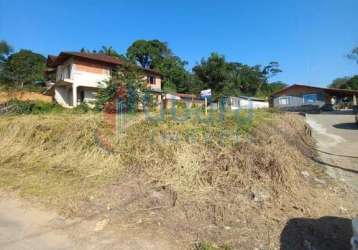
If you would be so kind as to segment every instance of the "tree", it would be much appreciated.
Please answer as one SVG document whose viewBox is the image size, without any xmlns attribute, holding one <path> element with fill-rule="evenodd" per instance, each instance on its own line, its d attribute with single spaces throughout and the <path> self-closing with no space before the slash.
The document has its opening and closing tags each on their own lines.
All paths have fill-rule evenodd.
<svg viewBox="0 0 358 250">
<path fill-rule="evenodd" d="M 354 90 L 358 90 L 358 75 L 356 75 L 352 77 L 346 77 L 338 78 L 332 81 L 332 83 L 328 86 L 332 88 L 345 89 Z"/>
<path fill-rule="evenodd" d="M 81 48 L 80 51 L 81 53 L 85 53 L 100 54 L 111 56 L 115 58 L 118 58 L 123 60 L 127 60 L 127 58 L 123 55 L 119 54 L 112 46 L 106 47 L 108 46 L 102 46 L 100 50 L 92 50 L 92 51 L 85 48 Z"/>
<path fill-rule="evenodd" d="M 344 88 L 344 87 L 346 84 L 349 79 L 350 81 L 350 77 L 340 77 L 342 78 L 337 78 L 332 81 L 332 83 L 328 86 L 331 88 L 335 88 L 340 89 Z"/>
<path fill-rule="evenodd" d="M 209 88 L 213 91 L 215 96 L 220 96 L 225 85 L 227 85 L 230 79 L 229 75 L 231 69 L 224 56 L 217 53 L 211 53 L 211 55 L 206 59 L 203 58 L 200 63 L 193 68 L 193 71 L 196 76 L 203 84 L 202 88 Z"/>
<path fill-rule="evenodd" d="M 107 102 L 113 101 L 113 99 L 117 93 L 119 87 L 125 87 L 128 92 L 128 98 L 132 100 L 127 103 L 135 106 L 137 100 L 138 101 L 142 102 L 143 97 L 146 84 L 144 76 L 143 71 L 139 69 L 136 65 L 128 62 L 124 62 L 124 64 L 118 67 L 114 72 L 109 80 L 104 82 L 104 87 L 98 89 L 97 96 L 95 105 L 95 109 L 99 111 L 103 110 Z M 136 110 L 132 105 L 129 109 Z"/>
<path fill-rule="evenodd" d="M 3 76 L 9 83 L 13 83 L 18 87 L 23 88 L 24 84 L 31 84 L 37 81 L 44 81 L 44 73 L 46 66 L 46 58 L 40 54 L 34 53 L 29 50 L 20 50 L 20 51 L 9 56 L 3 68 L 3 73 L 2 71 Z"/>
<path fill-rule="evenodd" d="M 268 78 L 270 78 L 282 72 L 282 70 L 281 70 L 278 62 L 273 61 L 268 64 L 268 65 L 263 68 L 262 73 Z"/>
<path fill-rule="evenodd" d="M 286 83 L 280 81 L 276 81 L 278 82 L 266 83 L 262 84 L 262 85 L 260 89 L 256 95 L 258 96 L 267 97 L 280 90 L 288 86 Z"/>
<path fill-rule="evenodd" d="M 158 68 L 163 59 L 169 57 L 173 56 L 172 51 L 168 48 L 167 44 L 158 40 L 136 40 L 127 50 L 127 58 L 133 62 L 137 64 L 146 69 L 153 69 Z"/>
<path fill-rule="evenodd" d="M 10 54 L 11 53 L 13 52 L 13 48 L 5 41 L 4 40 L 0 41 L 0 64 L 5 62 L 7 58 Z"/>
<path fill-rule="evenodd" d="M 267 95 L 271 93 L 269 90 L 272 86 L 268 84 L 268 79 L 282 71 L 279 67 L 278 62 L 271 62 L 266 66 L 262 68 L 260 65 L 251 66 L 237 62 L 227 62 L 224 56 L 213 52 L 207 59 L 202 59 L 200 64 L 196 65 L 193 69 L 195 76 L 203 83 L 202 87 L 212 89 L 215 97 L 226 96 L 251 95 Z M 261 89 L 263 85 L 265 89 Z"/>
<path fill-rule="evenodd" d="M 173 54 L 167 44 L 158 40 L 136 40 L 127 50 L 127 58 L 132 62 L 146 69 L 154 69 L 159 71 L 163 76 L 163 88 L 167 91 L 176 91 L 180 92 L 185 93 L 190 91 L 189 74 L 185 68 L 186 62 L 182 60 L 177 56 Z"/>
<path fill-rule="evenodd" d="M 119 54 L 112 46 L 106 47 L 107 46 L 102 46 L 102 48 L 97 52 L 100 54 L 102 54 L 114 57 L 114 58 L 118 58 L 123 60 L 127 60 L 127 58 L 123 55 Z"/>
<path fill-rule="evenodd" d="M 349 55 L 347 55 L 348 58 L 353 60 L 357 62 L 358 65 L 358 47 L 355 48 L 354 47 Z"/>
</svg>

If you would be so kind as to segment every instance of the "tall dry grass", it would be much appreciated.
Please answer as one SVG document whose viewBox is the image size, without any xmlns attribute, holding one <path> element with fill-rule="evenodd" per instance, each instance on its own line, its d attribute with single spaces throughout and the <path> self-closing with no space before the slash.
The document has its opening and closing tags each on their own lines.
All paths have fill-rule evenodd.
<svg viewBox="0 0 358 250">
<path fill-rule="evenodd" d="M 253 124 L 248 123 L 244 115 L 238 118 L 231 114 L 227 115 L 223 121 L 216 117 L 209 121 L 203 122 L 194 118 L 184 122 L 179 122 L 169 118 L 157 123 L 141 119 L 126 129 L 125 134 L 119 137 L 106 130 L 100 115 L 96 114 L 78 115 L 74 114 L 10 116 L 0 118 L 0 187 L 16 190 L 23 195 L 34 196 L 65 208 L 76 210 L 81 201 L 92 199 L 101 193 L 105 186 L 113 182 L 124 174 L 133 173 L 144 174 L 162 185 L 171 185 L 176 192 L 184 194 L 198 194 L 215 190 L 228 190 L 234 188 L 242 190 L 249 190 L 256 186 L 268 186 L 274 194 L 280 189 L 291 189 L 296 181 L 298 172 L 305 163 L 303 144 L 294 144 L 306 136 L 299 131 L 304 131 L 304 121 L 295 116 L 276 114 L 258 110 L 254 115 Z M 110 153 L 97 143 L 99 130 L 114 150 Z"/>
</svg>

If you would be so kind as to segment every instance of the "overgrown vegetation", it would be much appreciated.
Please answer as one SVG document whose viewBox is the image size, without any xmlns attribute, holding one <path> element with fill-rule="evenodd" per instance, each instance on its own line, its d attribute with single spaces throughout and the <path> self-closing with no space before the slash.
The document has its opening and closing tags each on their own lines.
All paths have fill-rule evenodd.
<svg viewBox="0 0 358 250">
<path fill-rule="evenodd" d="M 343 195 L 349 199 L 341 200 L 343 187 L 337 187 L 333 193 L 324 183 L 331 183 L 318 169 L 312 167 L 312 151 L 309 146 L 312 142 L 305 134 L 305 123 L 299 116 L 265 111 L 255 111 L 252 122 L 252 126 L 248 126 L 247 113 L 238 116 L 228 112 L 222 121 L 218 113 L 210 120 L 199 119 L 195 114 L 185 122 L 174 119 L 167 113 L 163 121 L 147 120 L 137 114 L 127 117 L 124 133 L 115 134 L 112 127 L 97 113 L 79 115 L 64 113 L 60 116 L 52 114 L 0 117 L 0 188 L 16 191 L 23 196 L 35 197 L 61 210 L 64 214 L 88 216 L 95 214 L 103 214 L 111 219 L 112 226 L 131 225 L 139 230 L 146 228 L 171 233 L 191 245 L 195 242 L 203 242 L 197 246 L 202 249 L 219 246 L 231 246 L 235 249 L 246 249 L 253 246 L 277 247 L 281 231 L 288 219 L 294 217 L 313 217 L 329 214 L 341 213 L 335 201 L 345 208 L 347 215 L 355 212 L 350 192 Z M 301 171 L 307 171 L 311 177 L 303 177 Z M 179 118 L 183 118 L 183 113 L 178 112 Z M 316 182 L 315 177 L 325 181 Z M 155 118 L 159 114 L 150 114 Z"/>
<path fill-rule="evenodd" d="M 33 114 L 33 115 L 40 114 L 66 114 L 64 113 L 70 114 L 72 113 L 77 114 L 81 114 L 93 111 L 85 102 L 72 109 L 68 109 L 64 108 L 58 104 L 53 102 L 49 103 L 50 102 L 34 101 L 24 101 L 13 99 L 0 106 L 0 115 L 11 115 L 28 114 L 26 115 Z"/>
</svg>

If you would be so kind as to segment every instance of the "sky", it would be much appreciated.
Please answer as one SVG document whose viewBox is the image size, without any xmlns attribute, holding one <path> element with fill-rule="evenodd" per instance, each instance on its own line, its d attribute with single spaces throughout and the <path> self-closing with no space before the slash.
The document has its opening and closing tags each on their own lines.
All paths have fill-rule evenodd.
<svg viewBox="0 0 358 250">
<path fill-rule="evenodd" d="M 265 65 L 272 61 L 278 61 L 283 72 L 270 81 L 280 80 L 290 84 L 297 83 L 321 86 L 327 86 L 334 78 L 358 74 L 358 65 L 345 57 L 353 48 L 358 46 L 358 0 L 244 0 L 223 0 L 219 1 L 209 0 L 153 0 L 149 1 L 139 0 L 89 0 L 85 1 L 75 0 L 0 0 L 0 40 L 5 40 L 17 50 L 24 48 L 43 54 L 57 54 L 62 51 L 77 51 L 82 48 L 97 49 L 104 45 L 111 46 L 123 54 L 136 39 L 158 39 L 167 43 L 174 53 L 188 62 L 188 69 L 192 68 L 204 57 L 208 57 L 211 52 L 217 52 L 226 56 L 227 60 L 253 65 Z"/>
</svg>

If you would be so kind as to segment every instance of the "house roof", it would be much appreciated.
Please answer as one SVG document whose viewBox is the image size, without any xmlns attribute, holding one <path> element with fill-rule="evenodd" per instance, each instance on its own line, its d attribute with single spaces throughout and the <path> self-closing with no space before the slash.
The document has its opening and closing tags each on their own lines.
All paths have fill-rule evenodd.
<svg viewBox="0 0 358 250">
<path fill-rule="evenodd" d="M 50 67 L 54 67 L 59 65 L 69 58 L 72 57 L 85 59 L 89 60 L 103 63 L 113 65 L 113 66 L 124 65 L 126 64 L 126 62 L 118 58 L 102 54 L 89 53 L 79 52 L 62 52 L 57 56 L 49 55 L 47 61 L 47 65 Z M 157 71 L 156 70 L 140 68 L 141 69 L 146 72 L 160 76 L 162 75 Z"/>
<path fill-rule="evenodd" d="M 357 94 L 358 96 L 358 90 L 337 89 L 335 88 L 326 88 L 311 86 L 298 84 L 294 84 L 275 92 L 272 95 L 271 93 L 271 97 L 281 93 L 289 89 L 296 87 L 303 87 L 311 89 L 322 90 L 328 93 L 333 94 L 349 94 L 347 95 L 353 94 Z"/>
</svg>

